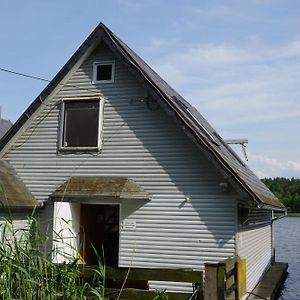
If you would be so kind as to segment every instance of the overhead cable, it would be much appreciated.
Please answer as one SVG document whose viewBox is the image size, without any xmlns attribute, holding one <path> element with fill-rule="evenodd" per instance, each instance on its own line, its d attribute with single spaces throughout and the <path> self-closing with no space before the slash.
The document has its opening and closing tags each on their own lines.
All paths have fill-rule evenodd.
<svg viewBox="0 0 300 300">
<path fill-rule="evenodd" d="M 51 80 L 36 76 L 24 73 L 19 72 L 4 68 L 0 67 L 0 71 L 27 78 L 41 81 L 49 83 L 51 82 Z M 67 84 L 59 82 L 57 85 L 58 85 L 75 88 L 76 89 L 87 91 L 94 93 L 99 93 L 97 92 L 99 91 L 86 88 L 81 87 L 74 85 Z"/>
</svg>

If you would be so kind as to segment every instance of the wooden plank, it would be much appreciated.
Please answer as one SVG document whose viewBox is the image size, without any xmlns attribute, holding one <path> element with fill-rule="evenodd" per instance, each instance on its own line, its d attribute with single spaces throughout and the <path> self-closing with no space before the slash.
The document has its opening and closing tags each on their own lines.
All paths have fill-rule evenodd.
<svg viewBox="0 0 300 300">
<path fill-rule="evenodd" d="M 234 275 L 230 276 L 230 277 L 226 279 L 225 288 L 227 290 L 231 288 L 236 282 L 236 279 Z"/>
<path fill-rule="evenodd" d="M 205 264 L 205 280 L 204 299 L 207 300 L 218 300 L 217 285 L 217 279 L 218 269 L 218 265 L 214 264 Z"/>
<path fill-rule="evenodd" d="M 139 300 L 153 300 L 157 294 L 156 291 L 148 291 L 130 288 L 129 288 L 122 290 L 121 295 L 118 299 Z M 169 300 L 187 300 L 191 297 L 190 293 L 169 292 L 165 293 L 167 294 Z M 105 291 L 105 297 L 109 299 L 117 299 L 120 293 L 120 290 L 116 289 L 112 289 L 106 288 Z M 200 300 L 202 298 L 196 298 Z"/>
<path fill-rule="evenodd" d="M 218 300 L 224 300 L 225 288 L 225 267 L 222 263 L 221 265 L 219 264 L 217 276 L 217 288 Z"/>
<path fill-rule="evenodd" d="M 225 267 L 226 274 L 227 273 L 231 271 L 235 268 L 236 258 L 234 257 L 232 258 L 227 259 L 224 261 Z"/>
<path fill-rule="evenodd" d="M 236 299 L 235 292 L 236 291 L 232 291 L 232 292 L 228 294 L 225 298 L 225 300 L 235 300 Z"/>
<path fill-rule="evenodd" d="M 179 269 L 153 269 L 135 268 L 131 268 L 128 275 L 128 280 L 148 280 L 165 281 L 182 282 L 193 283 L 197 283 L 202 285 L 203 277 L 203 271 L 198 271 Z M 118 268 L 106 267 L 106 272 L 105 277 L 108 279 L 113 279 L 120 280 L 125 279 L 128 272 L 128 268 Z M 88 278 L 93 275 L 93 267 L 83 267 L 82 270 L 82 276 Z"/>
<path fill-rule="evenodd" d="M 255 288 L 252 292 L 254 293 L 247 298 L 247 299 L 251 300 L 255 300 L 258 298 L 253 294 L 259 295 L 265 299 L 274 300 L 272 299 L 277 299 L 277 295 L 279 291 L 281 286 L 286 278 L 288 265 L 287 263 L 274 263 Z"/>
</svg>

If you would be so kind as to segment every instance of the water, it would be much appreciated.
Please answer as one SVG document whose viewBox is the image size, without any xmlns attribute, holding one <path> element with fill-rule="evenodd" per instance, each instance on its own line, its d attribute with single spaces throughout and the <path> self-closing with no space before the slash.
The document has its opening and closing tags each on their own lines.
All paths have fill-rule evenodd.
<svg viewBox="0 0 300 300">
<path fill-rule="evenodd" d="M 274 233 L 276 253 L 276 261 L 281 262 L 287 262 L 289 265 L 288 271 L 289 273 L 285 283 L 280 297 L 278 298 L 281 300 L 300 300 L 300 236 L 300 218 L 294 217 L 296 218 L 285 218 L 278 220 L 274 222 Z"/>
</svg>

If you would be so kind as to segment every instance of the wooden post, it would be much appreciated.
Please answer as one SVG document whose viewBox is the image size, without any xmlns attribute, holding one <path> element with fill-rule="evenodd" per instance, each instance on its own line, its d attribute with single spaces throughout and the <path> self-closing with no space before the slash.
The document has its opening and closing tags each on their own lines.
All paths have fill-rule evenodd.
<svg viewBox="0 0 300 300">
<path fill-rule="evenodd" d="M 211 264 L 207 263 L 206 265 L 205 263 L 205 280 L 204 299 L 207 300 L 224 300 L 224 294 L 225 284 L 224 280 L 225 272 L 225 268 L 223 264 Z"/>
<path fill-rule="evenodd" d="M 241 299 L 247 292 L 246 279 L 246 259 L 242 259 L 238 257 L 237 258 L 237 299 Z"/>
<path fill-rule="evenodd" d="M 205 266 L 205 283 L 204 296 L 204 300 L 218 300 L 217 287 L 217 283 L 218 265 L 216 264 L 212 264 L 206 263 Z"/>
</svg>

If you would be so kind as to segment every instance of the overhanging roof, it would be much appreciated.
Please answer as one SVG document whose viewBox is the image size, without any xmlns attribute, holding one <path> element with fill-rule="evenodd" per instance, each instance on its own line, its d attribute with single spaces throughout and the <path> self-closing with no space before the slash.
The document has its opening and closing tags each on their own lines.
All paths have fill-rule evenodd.
<svg viewBox="0 0 300 300">
<path fill-rule="evenodd" d="M 198 111 L 183 98 L 173 89 L 155 72 L 131 49 L 103 24 L 101 22 L 55 77 L 36 99 L 21 116 L 0 142 L 0 149 L 2 149 L 19 130 L 27 120 L 36 110 L 82 56 L 93 44 L 102 40 L 106 43 L 118 58 L 127 66 L 128 70 L 132 73 L 141 81 L 151 94 L 170 115 L 174 117 L 180 125 L 194 142 L 207 152 L 210 159 L 222 172 L 226 179 L 233 183 L 253 199 L 259 207 L 285 209 L 283 204 L 278 199 L 240 159 L 230 147 L 223 140 Z"/>
<path fill-rule="evenodd" d="M 50 196 L 53 201 L 70 202 L 79 202 L 84 203 L 90 200 L 96 200 L 97 202 L 123 200 L 149 200 L 149 194 L 145 191 L 134 181 L 126 177 L 121 177 L 117 176 L 111 177 L 78 176 L 77 176 L 71 177 Z"/>
<path fill-rule="evenodd" d="M 39 204 L 33 196 L 26 187 L 24 183 L 18 178 L 11 165 L 7 161 L 0 160 L 0 203 L 6 207 L 9 207 L 10 209 L 17 208 L 26 208 L 30 209 L 39 206 Z"/>
</svg>

